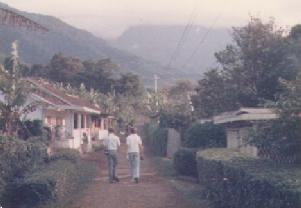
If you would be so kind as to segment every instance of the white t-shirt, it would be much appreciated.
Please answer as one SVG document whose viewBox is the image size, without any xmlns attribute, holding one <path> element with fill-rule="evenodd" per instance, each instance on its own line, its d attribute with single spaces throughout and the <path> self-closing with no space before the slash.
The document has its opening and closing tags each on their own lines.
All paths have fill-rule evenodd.
<svg viewBox="0 0 301 208">
<path fill-rule="evenodd" d="M 137 153 L 141 152 L 139 150 L 139 145 L 142 145 L 141 137 L 136 134 L 132 134 L 130 135 L 126 138 L 126 143 L 128 147 L 128 153 Z"/>
<path fill-rule="evenodd" d="M 110 134 L 104 138 L 104 144 L 107 148 L 109 150 L 117 150 L 120 145 L 120 141 L 119 137 L 118 137 L 114 134 Z"/>
</svg>

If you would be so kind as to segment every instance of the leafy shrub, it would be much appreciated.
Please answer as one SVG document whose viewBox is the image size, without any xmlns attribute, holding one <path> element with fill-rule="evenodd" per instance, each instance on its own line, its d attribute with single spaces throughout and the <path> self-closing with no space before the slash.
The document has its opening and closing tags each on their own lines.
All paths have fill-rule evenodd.
<svg viewBox="0 0 301 208">
<path fill-rule="evenodd" d="M 207 188 L 208 196 L 215 204 L 217 208 L 253 208 L 257 207 L 272 208 L 301 208 L 301 183 L 300 179 L 301 175 L 301 168 L 296 166 L 280 165 L 275 165 L 273 162 L 266 160 L 251 158 L 237 151 L 228 149 L 209 149 L 197 153 L 197 163 L 200 181 Z"/>
<path fill-rule="evenodd" d="M 54 154 L 49 157 L 50 162 L 51 161 L 58 160 L 67 160 L 75 163 L 79 161 L 80 159 L 80 152 L 76 150 L 72 149 L 65 149 L 61 148 L 63 149 L 58 149 Z"/>
<path fill-rule="evenodd" d="M 161 112 L 160 115 L 160 127 L 163 128 L 173 128 L 179 131 L 181 131 L 189 126 L 192 121 L 192 117 L 189 115 L 183 114 L 180 112 L 175 113 L 171 112 Z"/>
<path fill-rule="evenodd" d="M 15 138 L 0 137 L 0 166 L 2 171 L 0 173 L 0 178 L 7 180 L 14 177 L 21 177 L 25 172 L 34 168 L 40 164 L 43 163 L 47 156 L 46 146 L 41 144 L 37 143 L 26 142 Z"/>
<path fill-rule="evenodd" d="M 180 148 L 175 154 L 173 160 L 173 164 L 175 169 L 179 174 L 197 177 L 197 170 L 196 155 L 197 149 L 187 148 Z"/>
<path fill-rule="evenodd" d="M 49 127 L 44 127 L 42 121 L 40 120 L 36 120 L 30 121 L 32 120 L 27 120 L 23 122 L 22 123 L 20 130 L 19 128 L 18 134 L 18 138 L 24 140 L 32 142 L 41 142 L 45 144 L 45 145 L 49 145 L 49 144 L 51 140 L 51 131 Z"/>
<path fill-rule="evenodd" d="M 216 147 L 225 147 L 226 145 L 226 134 L 224 128 L 220 126 L 212 124 L 213 123 L 206 123 L 204 124 L 195 124 L 188 128 L 186 132 L 184 133 L 183 144 L 185 147 L 194 148 L 198 148 L 203 147 L 201 148 Z"/>
<path fill-rule="evenodd" d="M 44 204 L 57 203 L 61 205 L 66 202 L 73 194 L 78 193 L 78 190 L 88 183 L 91 179 L 92 180 L 96 173 L 96 169 L 94 164 L 90 162 L 84 161 L 79 161 L 77 164 L 69 160 L 62 159 L 58 159 L 50 162 L 32 173 L 28 174 L 25 178 L 16 182 L 12 185 L 10 199 L 8 206 L 13 207 L 17 207 L 30 208 L 39 207 Z"/>
<path fill-rule="evenodd" d="M 282 118 L 265 123 L 265 125 L 260 124 L 255 127 L 251 133 L 250 143 L 254 145 L 259 148 L 259 153 L 264 154 L 272 159 L 277 160 L 281 158 L 294 158 L 295 162 L 301 162 L 301 119 L 296 117 L 292 117 L 294 118 L 286 119 Z"/>
<path fill-rule="evenodd" d="M 37 143 L 27 142 L 14 138 L 0 137 L 0 194 L 0 198 L 3 198 L 4 192 L 6 190 L 6 186 L 14 179 L 23 177 L 27 172 L 35 168 L 44 163 L 44 162 L 47 157 L 47 153 L 46 148 L 43 144 Z"/>
</svg>

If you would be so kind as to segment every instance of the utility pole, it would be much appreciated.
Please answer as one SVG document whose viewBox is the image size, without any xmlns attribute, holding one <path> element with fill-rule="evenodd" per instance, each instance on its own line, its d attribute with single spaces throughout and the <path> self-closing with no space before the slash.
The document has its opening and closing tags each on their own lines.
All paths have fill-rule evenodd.
<svg viewBox="0 0 301 208">
<path fill-rule="evenodd" d="M 155 92 L 157 95 L 158 87 L 158 82 L 159 76 L 158 78 L 157 74 L 154 74 L 154 80 L 155 88 Z"/>
<path fill-rule="evenodd" d="M 159 101 L 158 103 L 158 82 L 159 76 L 158 78 L 157 74 L 154 74 L 154 78 L 155 90 L 156 106 L 158 112 Z"/>
</svg>

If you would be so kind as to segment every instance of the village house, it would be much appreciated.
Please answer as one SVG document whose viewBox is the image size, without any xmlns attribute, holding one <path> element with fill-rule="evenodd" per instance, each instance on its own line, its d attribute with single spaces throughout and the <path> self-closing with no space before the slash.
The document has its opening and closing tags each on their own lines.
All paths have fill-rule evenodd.
<svg viewBox="0 0 301 208">
<path fill-rule="evenodd" d="M 258 149 L 252 145 L 248 144 L 249 132 L 250 128 L 254 125 L 255 122 L 272 120 L 278 118 L 278 114 L 271 109 L 265 108 L 240 108 L 239 110 L 228 112 L 223 113 L 213 117 L 214 124 L 220 124 L 226 127 L 227 142 L 227 148 L 238 148 L 241 152 L 249 154 L 254 156 L 258 156 Z"/>
<path fill-rule="evenodd" d="M 70 95 L 51 82 L 41 79 L 34 79 L 27 79 L 34 89 L 33 93 L 29 97 L 29 102 L 36 101 L 42 103 L 35 110 L 27 115 L 25 119 L 30 120 L 41 120 L 44 126 L 48 127 L 51 131 L 52 140 L 51 143 L 51 148 L 68 148 L 80 150 L 82 152 L 88 152 L 92 150 L 92 145 L 93 141 L 101 140 L 107 133 L 107 129 L 113 125 L 113 117 L 103 113 L 100 107 L 92 104 L 86 100 L 76 96 Z"/>
</svg>

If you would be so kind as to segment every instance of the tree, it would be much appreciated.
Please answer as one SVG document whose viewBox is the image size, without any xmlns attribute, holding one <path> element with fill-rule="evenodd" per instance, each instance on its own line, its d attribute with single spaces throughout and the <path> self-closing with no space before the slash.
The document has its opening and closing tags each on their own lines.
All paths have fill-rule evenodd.
<svg viewBox="0 0 301 208">
<path fill-rule="evenodd" d="M 289 43 L 286 38 L 282 29 L 277 28 L 273 20 L 266 23 L 257 18 L 252 17 L 249 23 L 243 27 L 233 28 L 232 37 L 233 43 L 228 45 L 225 49 L 215 54 L 217 61 L 220 66 L 219 70 L 214 70 L 205 75 L 205 78 L 199 82 L 197 103 L 199 111 L 206 116 L 211 116 L 217 113 L 231 109 L 234 109 L 240 106 L 253 107 L 263 105 L 267 100 L 272 101 L 277 101 L 277 95 L 282 92 L 281 85 L 279 79 L 291 80 L 295 78 L 297 70 L 291 58 Z M 212 87 L 214 90 L 207 89 Z"/>
<path fill-rule="evenodd" d="M 84 67 L 80 59 L 69 57 L 65 57 L 63 54 L 59 53 L 60 54 L 55 54 L 50 61 L 48 68 L 47 78 L 57 82 L 68 82 L 72 84 L 75 84 L 75 81 L 74 77 L 79 73 L 84 71 Z M 81 83 L 76 83 L 77 84 L 79 85 Z"/>
<path fill-rule="evenodd" d="M 181 81 L 177 81 L 175 85 L 171 87 L 168 91 L 168 98 L 169 108 L 170 110 L 175 112 L 179 112 L 186 115 L 191 115 L 193 110 L 194 110 L 191 101 L 191 95 L 192 97 L 194 91 L 194 87 L 192 83 L 189 81 L 183 80 L 179 80 Z"/>
<path fill-rule="evenodd" d="M 20 123 L 21 116 L 26 114 L 34 110 L 38 103 L 26 103 L 28 95 L 31 90 L 26 81 L 27 80 L 22 79 L 20 66 L 18 56 L 17 47 L 17 43 L 14 41 L 13 46 L 12 56 L 7 60 L 6 67 L 0 65 L 0 90 L 3 96 L 3 100 L 0 101 L 0 118 L 2 125 L 2 129 L 4 134 L 9 136 L 13 136 L 17 133 Z"/>
<path fill-rule="evenodd" d="M 283 93 L 280 95 L 278 100 L 274 105 L 278 110 L 280 115 L 283 117 L 287 118 L 292 117 L 297 117 L 299 118 L 301 110 L 301 73 L 299 72 L 295 80 L 290 81 L 282 80 L 281 81 L 282 85 L 284 89 Z"/>
<path fill-rule="evenodd" d="M 149 90 L 146 90 L 144 94 L 143 93 L 142 102 L 143 114 L 152 118 L 156 118 L 158 117 L 160 112 L 164 111 L 167 107 L 168 106 L 167 97 L 167 92 L 163 90 L 159 90 L 158 93 L 151 89 L 147 89 Z"/>
<path fill-rule="evenodd" d="M 142 92 L 143 89 L 138 76 L 134 74 L 130 73 L 124 73 L 126 74 L 121 74 L 121 75 L 120 79 L 117 80 L 115 85 L 116 93 L 122 94 L 130 96 L 141 96 Z"/>
<path fill-rule="evenodd" d="M 75 79 L 79 82 L 85 83 L 86 87 L 89 89 L 93 88 L 98 90 L 103 93 L 112 93 L 114 82 L 118 78 L 114 77 L 114 72 L 117 71 L 117 66 L 109 59 L 103 59 L 96 62 L 90 61 L 84 61 L 83 64 L 85 68 L 85 72 L 78 74 L 78 75 Z"/>
<path fill-rule="evenodd" d="M 251 18 L 251 20 L 247 26 L 233 29 L 233 38 L 234 44 L 230 45 L 223 51 L 216 53 L 217 62 L 221 64 L 225 76 L 228 77 L 230 82 L 235 84 L 239 94 L 238 100 L 242 105 L 249 106 L 256 106 L 264 100 L 275 100 L 275 95 L 281 91 L 281 87 L 279 82 L 279 78 L 288 79 L 288 80 L 293 79 L 296 75 L 296 69 L 295 71 L 289 56 L 289 48 L 283 30 L 277 28 L 273 20 L 266 23 L 263 23 L 259 18 Z"/>
<path fill-rule="evenodd" d="M 236 89 L 233 89 L 233 86 L 229 84 L 224 76 L 216 68 L 204 74 L 204 79 L 199 80 L 198 85 L 196 89 L 197 95 L 193 96 L 192 99 L 193 105 L 195 109 L 196 114 L 203 118 L 207 118 L 211 116 L 225 111 L 229 111 L 238 108 L 239 104 L 237 102 L 237 93 Z"/>
</svg>

